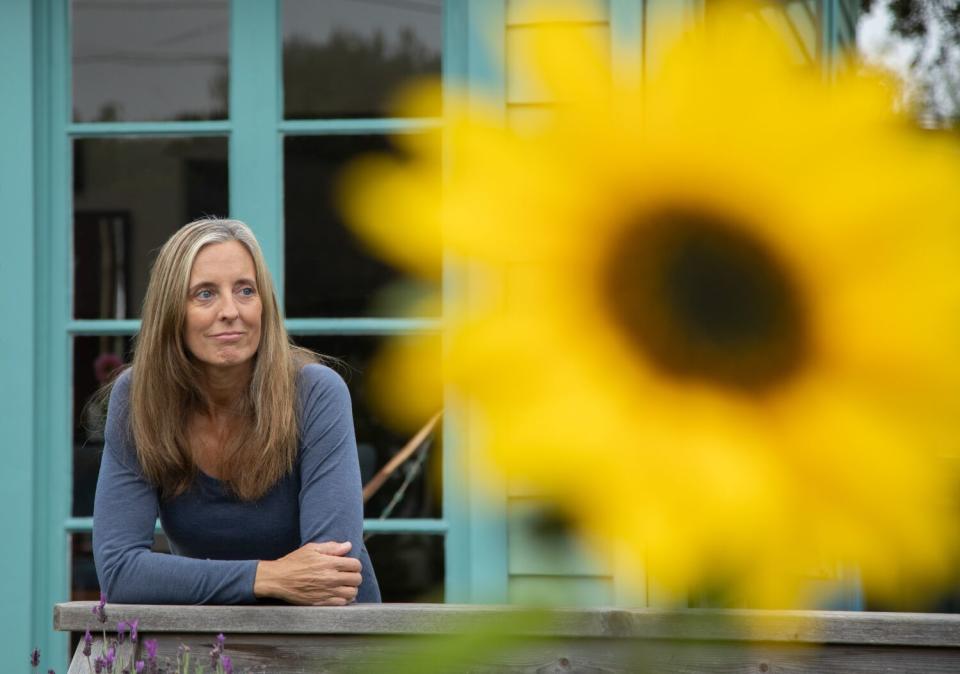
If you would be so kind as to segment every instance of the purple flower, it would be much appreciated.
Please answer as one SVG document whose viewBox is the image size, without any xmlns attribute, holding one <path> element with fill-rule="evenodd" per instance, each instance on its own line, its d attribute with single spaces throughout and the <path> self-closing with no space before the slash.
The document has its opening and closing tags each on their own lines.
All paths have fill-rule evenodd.
<svg viewBox="0 0 960 674">
<path fill-rule="evenodd" d="M 85 633 L 83 640 L 84 646 L 82 651 L 83 655 L 89 657 L 91 653 L 93 638 L 88 628 Z"/>
<path fill-rule="evenodd" d="M 158 642 L 154 639 L 148 639 L 143 643 L 147 653 L 147 659 L 152 661 L 156 660 L 158 647 Z"/>
<path fill-rule="evenodd" d="M 213 649 L 210 651 L 211 665 L 211 669 L 217 669 L 217 664 L 224 649 L 225 637 L 222 633 L 217 635 Z"/>
<path fill-rule="evenodd" d="M 107 619 L 105 608 L 107 601 L 106 595 L 101 591 L 98 605 L 94 606 L 92 610 L 93 615 L 97 616 L 98 621 L 102 623 L 106 623 Z"/>
<path fill-rule="evenodd" d="M 124 643 L 126 633 L 128 629 L 128 623 L 124 621 L 120 621 L 117 625 L 117 639 L 119 645 Z"/>
<path fill-rule="evenodd" d="M 30 662 L 31 666 L 35 668 L 39 665 L 40 659 L 40 652 L 38 648 L 34 648 L 31 654 L 30 658 Z"/>
<path fill-rule="evenodd" d="M 145 666 L 145 662 L 141 660 L 139 660 L 135 662 L 135 670 L 136 674 L 141 674 L 143 671 Z"/>
<path fill-rule="evenodd" d="M 224 655 L 222 658 L 222 663 L 224 674 L 233 674 L 232 659 L 228 656 Z"/>
<path fill-rule="evenodd" d="M 105 661 L 102 657 L 98 656 L 94 661 L 94 670 L 95 674 L 101 674 L 105 666 Z"/>
<path fill-rule="evenodd" d="M 139 618 L 135 618 L 135 619 L 129 622 L 130 638 L 132 642 L 137 642 L 138 638 L 138 634 Z"/>
<path fill-rule="evenodd" d="M 116 648 L 112 645 L 108 650 L 106 654 L 104 659 L 104 663 L 108 668 L 112 668 L 114 662 L 116 657 Z"/>
</svg>

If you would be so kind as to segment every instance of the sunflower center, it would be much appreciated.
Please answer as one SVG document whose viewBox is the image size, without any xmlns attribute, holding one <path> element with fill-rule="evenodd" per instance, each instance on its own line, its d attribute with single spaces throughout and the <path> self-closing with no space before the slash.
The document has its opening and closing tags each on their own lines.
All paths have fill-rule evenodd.
<svg viewBox="0 0 960 674">
<path fill-rule="evenodd" d="M 787 268 L 759 236 L 743 226 L 708 214 L 684 210 L 669 210 L 639 220 L 614 242 L 605 291 L 615 321 L 649 364 L 668 376 L 699 380 L 751 394 L 763 394 L 788 380 L 803 364 L 808 348 L 807 318 L 801 294 Z"/>
</svg>

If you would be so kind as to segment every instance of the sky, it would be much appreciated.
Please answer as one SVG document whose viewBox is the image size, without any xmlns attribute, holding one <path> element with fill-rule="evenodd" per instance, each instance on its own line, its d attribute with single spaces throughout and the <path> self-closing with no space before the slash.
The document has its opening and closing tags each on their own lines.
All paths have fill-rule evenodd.
<svg viewBox="0 0 960 674">
<path fill-rule="evenodd" d="M 866 61 L 884 68 L 898 75 L 903 82 L 907 96 L 916 94 L 919 87 L 926 83 L 930 86 L 932 94 L 930 104 L 920 115 L 921 119 L 933 125 L 937 124 L 936 118 L 957 117 L 960 112 L 960 101 L 955 99 L 960 93 L 960 45 L 954 45 L 949 49 L 950 58 L 945 66 L 937 67 L 934 63 L 943 40 L 943 33 L 936 24 L 929 24 L 930 35 L 925 46 L 914 40 L 906 40 L 894 34 L 891 28 L 892 18 L 888 8 L 888 0 L 878 0 L 869 14 L 862 16 L 858 24 L 857 45 L 859 51 Z"/>
</svg>

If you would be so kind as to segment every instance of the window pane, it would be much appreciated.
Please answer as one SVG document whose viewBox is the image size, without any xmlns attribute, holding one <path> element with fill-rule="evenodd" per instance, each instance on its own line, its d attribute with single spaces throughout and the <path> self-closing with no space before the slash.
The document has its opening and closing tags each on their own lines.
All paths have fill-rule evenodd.
<svg viewBox="0 0 960 674">
<path fill-rule="evenodd" d="M 386 427 L 370 406 L 365 387 L 371 358 L 383 344 L 384 337 L 360 336 L 296 337 L 297 343 L 318 353 L 338 359 L 341 364 L 331 364 L 345 379 L 351 392 L 362 480 L 365 484 L 402 449 L 412 436 L 401 435 Z M 400 466 L 366 504 L 365 513 L 366 518 L 377 518 L 387 513 L 390 518 L 442 518 L 442 432 L 439 424 L 423 447 Z M 438 339 L 436 357 L 439 362 L 440 355 Z"/>
<path fill-rule="evenodd" d="M 411 280 L 367 251 L 345 224 L 336 206 L 335 182 L 345 166 L 360 155 L 391 150 L 389 139 L 380 135 L 352 136 L 289 136 L 284 142 L 285 266 L 285 294 L 286 314 L 291 317 L 382 316 L 397 313 L 396 297 L 400 288 L 398 282 L 405 281 L 405 291 L 413 289 Z"/>
<path fill-rule="evenodd" d="M 72 0 L 73 120 L 79 122 L 102 121 L 149 121 L 222 119 L 228 115 L 229 0 L 124 0 Z"/>
<path fill-rule="evenodd" d="M 93 501 L 103 444 L 103 426 L 106 410 L 106 400 L 92 401 L 95 394 L 116 374 L 116 370 L 131 359 L 131 338 L 123 336 L 83 336 L 74 338 L 73 350 L 73 493 L 72 516 L 77 517 L 90 517 L 93 512 Z"/>
<path fill-rule="evenodd" d="M 93 558 L 92 545 L 92 536 L 88 533 L 80 533 L 71 535 L 71 601 L 95 600 L 99 599 L 99 586 Z"/>
<path fill-rule="evenodd" d="M 332 118 L 378 117 L 385 114 L 385 106 L 399 85 L 415 77 L 426 76 L 439 77 L 441 72 L 442 0 L 405 0 L 401 2 L 378 0 L 283 0 L 283 53 L 285 118 Z"/>
<path fill-rule="evenodd" d="M 413 602 L 444 603 L 444 537 L 439 535 L 417 534 L 367 534 L 365 543 L 371 558 L 384 602 Z"/>
<path fill-rule="evenodd" d="M 119 319 L 139 316 L 150 267 L 159 248 L 174 231 L 189 221 L 208 214 L 225 215 L 228 210 L 227 138 L 197 138 L 76 139 L 74 143 L 74 317 L 86 319 Z"/>
</svg>

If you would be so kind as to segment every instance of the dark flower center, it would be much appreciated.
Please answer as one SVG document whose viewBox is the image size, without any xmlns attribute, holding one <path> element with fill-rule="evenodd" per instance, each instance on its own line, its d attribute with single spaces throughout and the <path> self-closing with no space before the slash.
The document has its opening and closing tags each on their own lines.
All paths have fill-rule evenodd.
<svg viewBox="0 0 960 674">
<path fill-rule="evenodd" d="M 736 223 L 695 211 L 677 209 L 646 216 L 627 229 L 613 247 L 604 290 L 615 319 L 648 362 L 665 375 L 698 380 L 752 394 L 763 394 L 788 380 L 803 364 L 809 344 L 804 301 L 787 267 L 762 240 Z"/>
</svg>

